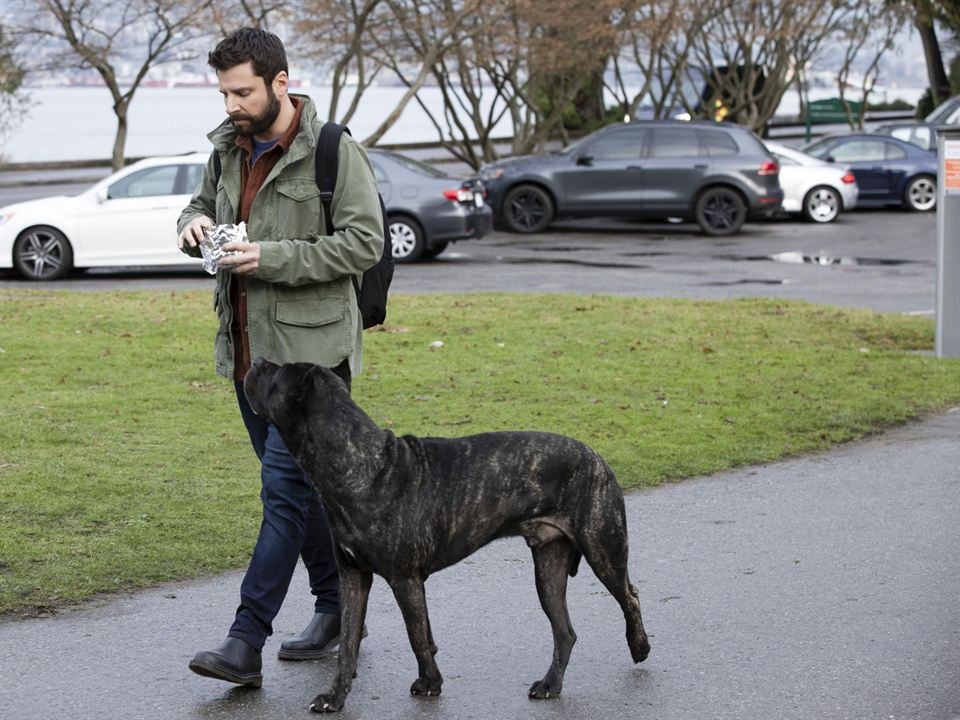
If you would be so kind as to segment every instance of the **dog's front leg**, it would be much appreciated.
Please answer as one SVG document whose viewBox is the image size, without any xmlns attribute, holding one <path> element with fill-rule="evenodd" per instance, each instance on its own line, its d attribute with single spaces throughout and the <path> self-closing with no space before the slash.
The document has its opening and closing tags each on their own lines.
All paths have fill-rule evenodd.
<svg viewBox="0 0 960 720">
<path fill-rule="evenodd" d="M 434 658 L 436 650 L 431 631 L 427 610 L 423 580 L 419 578 L 393 579 L 390 584 L 402 613 L 406 626 L 410 643 L 418 662 L 419 677 L 411 686 L 410 692 L 417 696 L 437 696 L 441 694 L 442 678 Z"/>
<path fill-rule="evenodd" d="M 331 689 L 328 693 L 316 696 L 310 708 L 315 712 L 337 712 L 341 710 L 356 674 L 358 654 L 369 593 L 372 582 L 372 574 L 350 566 L 343 557 L 338 557 L 339 569 L 341 615 L 341 631 L 339 645 L 338 672 Z"/>
</svg>

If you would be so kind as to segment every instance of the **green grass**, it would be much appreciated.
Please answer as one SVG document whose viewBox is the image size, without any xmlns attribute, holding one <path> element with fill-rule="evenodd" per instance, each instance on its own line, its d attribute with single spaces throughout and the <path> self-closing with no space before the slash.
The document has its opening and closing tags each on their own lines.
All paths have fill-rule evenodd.
<svg viewBox="0 0 960 720">
<path fill-rule="evenodd" d="M 696 302 L 594 296 L 466 295 L 393 297 L 387 330 L 367 332 L 366 371 L 355 383 L 355 397 L 377 422 L 399 433 L 454 436 L 495 429 L 538 429 L 576 435 L 608 459 L 624 487 L 632 488 L 828 447 L 924 413 L 960 403 L 960 364 L 916 352 L 933 348 L 931 320 L 771 300 Z M 244 566 L 259 524 L 258 468 L 241 424 L 231 384 L 212 374 L 213 313 L 208 292 L 79 293 L 0 291 L 0 612 L 33 612 L 113 591 Z"/>
</svg>

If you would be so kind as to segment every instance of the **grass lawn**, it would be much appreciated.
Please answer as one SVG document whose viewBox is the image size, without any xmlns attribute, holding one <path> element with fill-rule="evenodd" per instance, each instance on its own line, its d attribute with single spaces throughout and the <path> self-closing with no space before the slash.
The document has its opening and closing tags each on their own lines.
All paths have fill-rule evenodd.
<svg viewBox="0 0 960 720">
<path fill-rule="evenodd" d="M 455 436 L 496 429 L 541 429 L 577 436 L 603 454 L 627 489 L 827 447 L 960 402 L 960 363 L 917 353 L 933 348 L 932 320 L 772 300 L 705 302 L 590 296 L 484 295 L 394 296 L 386 329 L 366 332 L 366 371 L 353 385 L 356 399 L 378 423 L 399 433 Z M 0 613 L 33 613 L 107 592 L 244 566 L 259 526 L 258 467 L 239 418 L 231 383 L 213 375 L 212 349 L 214 319 L 209 292 L 100 293 L 0 291 Z"/>
</svg>

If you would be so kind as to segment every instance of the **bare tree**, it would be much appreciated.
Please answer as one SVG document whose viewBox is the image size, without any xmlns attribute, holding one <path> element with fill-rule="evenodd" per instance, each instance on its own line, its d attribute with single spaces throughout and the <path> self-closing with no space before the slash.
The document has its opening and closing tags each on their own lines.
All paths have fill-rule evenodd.
<svg viewBox="0 0 960 720">
<path fill-rule="evenodd" d="M 794 76 L 796 67 L 806 67 L 833 32 L 842 14 L 844 0 L 705 0 L 702 4 L 707 15 L 702 34 L 695 38 L 693 55 L 706 80 L 707 90 L 699 105 L 690 107 L 698 116 L 731 117 L 761 133 L 779 105 Z"/>
<path fill-rule="evenodd" d="M 937 20 L 955 29 L 960 26 L 960 4 L 955 0 L 906 0 L 906 4 L 913 12 L 913 19 L 923 45 L 931 94 L 936 107 L 950 96 L 951 89 L 949 79 L 945 70 L 942 53 L 936 30 Z"/>
<path fill-rule="evenodd" d="M 485 4 L 487 0 L 386 0 L 393 16 L 392 21 L 381 27 L 375 38 L 385 66 L 406 85 L 407 89 L 395 108 L 389 112 L 378 128 L 363 143 L 374 146 L 399 118 L 409 103 L 417 98 L 417 94 L 430 78 L 436 66 L 451 49 L 466 41 L 466 37 L 462 31 L 466 24 Z"/>
<path fill-rule="evenodd" d="M 681 105 L 694 38 L 700 33 L 709 15 L 702 6 L 685 0 L 641 0 L 626 5 L 619 23 L 621 51 L 612 57 L 613 82 L 606 87 L 616 99 L 626 117 L 636 117 L 642 104 L 650 107 L 653 118 L 661 118 Z M 642 79 L 638 87 L 629 88 L 625 79 L 624 64 L 632 65 Z"/>
<path fill-rule="evenodd" d="M 294 3 L 281 0 L 221 0 L 212 4 L 210 10 L 210 16 L 223 35 L 228 34 L 239 27 L 246 26 L 271 30 L 274 24 L 284 21 L 295 10 Z"/>
<path fill-rule="evenodd" d="M 30 107 L 30 97 L 21 89 L 26 72 L 22 62 L 22 52 L 19 39 L 11 34 L 4 25 L 0 23 L 0 141 L 8 135 Z"/>
<path fill-rule="evenodd" d="M 203 20 L 213 0 L 37 0 L 22 4 L 25 34 L 51 44 L 56 48 L 51 65 L 61 67 L 72 65 L 83 68 L 93 68 L 100 76 L 112 96 L 117 128 L 112 153 L 112 167 L 117 170 L 124 164 L 124 151 L 128 128 L 128 112 L 135 93 L 149 70 L 157 64 L 177 58 L 176 50 L 186 48 L 204 26 Z M 134 70 L 131 78 L 122 78 L 119 69 L 121 63 L 131 63 Z"/>
<path fill-rule="evenodd" d="M 833 46 L 843 48 L 836 79 L 840 99 L 845 111 L 849 127 L 862 130 L 869 97 L 876 85 L 879 76 L 880 62 L 884 55 L 895 46 L 897 36 L 908 19 L 908 11 L 903 5 L 886 2 L 882 0 L 848 0 L 848 6 L 841 25 L 837 31 L 837 43 Z M 847 93 L 854 88 L 858 93 L 859 111 L 855 118 Z M 859 69 L 860 83 L 854 87 L 853 76 Z"/>
<path fill-rule="evenodd" d="M 327 117 L 347 124 L 354 115 L 366 90 L 373 85 L 384 67 L 374 37 L 384 25 L 389 24 L 394 17 L 385 0 L 304 0 L 302 12 L 296 27 L 304 43 L 300 53 L 306 56 L 318 58 L 330 65 L 331 98 Z M 345 111 L 340 110 L 348 92 L 352 92 Z"/>
<path fill-rule="evenodd" d="M 467 19 L 450 26 L 453 30 L 448 48 L 434 61 L 431 72 L 444 100 L 440 115 L 421 103 L 447 150 L 474 168 L 497 157 L 492 134 L 501 119 L 510 117 L 513 127 L 512 153 L 526 153 L 541 147 L 553 134 L 565 134 L 564 124 L 577 100 L 590 105 L 596 79 L 601 76 L 608 57 L 616 51 L 615 3 L 605 0 L 595 2 L 548 0 L 488 0 Z"/>
</svg>

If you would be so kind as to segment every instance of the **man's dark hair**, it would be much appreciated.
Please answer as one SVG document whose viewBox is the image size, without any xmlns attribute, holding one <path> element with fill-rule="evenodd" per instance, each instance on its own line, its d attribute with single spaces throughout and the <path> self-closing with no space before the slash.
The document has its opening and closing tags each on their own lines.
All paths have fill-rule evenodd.
<svg viewBox="0 0 960 720">
<path fill-rule="evenodd" d="M 245 27 L 232 32 L 220 42 L 208 56 L 208 64 L 218 71 L 224 71 L 250 61 L 255 75 L 263 77 L 266 84 L 270 84 L 280 71 L 288 71 L 287 59 L 283 43 L 276 35 L 261 29 Z"/>
</svg>

